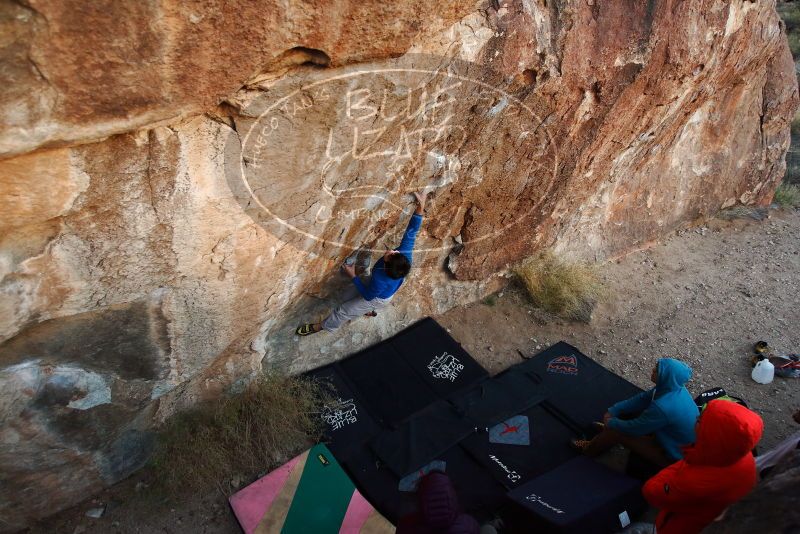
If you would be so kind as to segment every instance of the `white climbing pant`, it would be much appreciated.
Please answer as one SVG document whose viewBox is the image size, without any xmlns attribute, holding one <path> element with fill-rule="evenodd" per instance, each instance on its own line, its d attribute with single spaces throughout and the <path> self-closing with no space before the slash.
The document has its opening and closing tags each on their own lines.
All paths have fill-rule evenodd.
<svg viewBox="0 0 800 534">
<path fill-rule="evenodd" d="M 392 297 L 384 299 L 380 298 L 376 298 L 369 301 L 365 300 L 353 285 L 348 292 L 353 297 L 345 301 L 334 309 L 331 313 L 322 323 L 322 329 L 330 332 L 337 329 L 347 322 L 357 318 L 373 311 L 377 311 L 387 306 L 390 302 Z"/>
</svg>

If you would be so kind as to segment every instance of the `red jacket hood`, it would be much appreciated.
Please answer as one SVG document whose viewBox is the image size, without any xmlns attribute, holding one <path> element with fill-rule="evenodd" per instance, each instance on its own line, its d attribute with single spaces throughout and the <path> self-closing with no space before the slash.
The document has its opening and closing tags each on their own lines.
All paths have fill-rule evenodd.
<svg viewBox="0 0 800 534">
<path fill-rule="evenodd" d="M 687 463 L 694 465 L 704 465 L 721 467 L 732 465 L 751 452 L 761 438 L 763 430 L 763 422 L 759 415 L 741 405 L 731 401 L 718 399 L 710 401 L 699 417 L 696 429 L 696 441 L 694 445 L 687 447 L 684 457 Z"/>
</svg>

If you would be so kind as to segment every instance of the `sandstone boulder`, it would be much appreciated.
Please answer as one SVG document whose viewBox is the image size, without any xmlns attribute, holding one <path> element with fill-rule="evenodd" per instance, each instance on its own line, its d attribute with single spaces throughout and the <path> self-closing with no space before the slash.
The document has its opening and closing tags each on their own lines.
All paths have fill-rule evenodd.
<svg viewBox="0 0 800 534">
<path fill-rule="evenodd" d="M 722 519 L 708 526 L 704 531 L 713 534 L 743 534 L 753 532 L 776 533 L 785 533 L 796 532 L 800 527 L 800 512 L 796 505 L 796 497 L 800 484 L 800 452 L 796 451 L 775 467 L 766 479 L 762 480 L 749 495 L 729 508 Z"/>
<path fill-rule="evenodd" d="M 645 246 L 679 227 L 736 204 L 767 204 L 783 174 L 791 118 L 798 103 L 794 65 L 773 4 L 746 0 L 632 1 L 401 2 L 311 3 L 215 2 L 80 3 L 36 1 L 3 4 L 1 19 L 8 45 L 0 52 L 6 91 L 0 99 L 0 155 L 0 419 L 0 516 L 11 529 L 70 505 L 140 468 L 152 448 L 152 427 L 185 405 L 236 390 L 263 365 L 295 372 L 318 366 L 386 337 L 421 317 L 479 298 L 502 285 L 507 266 L 541 249 L 552 248 L 572 257 L 601 260 Z M 338 274 L 339 264 L 357 249 L 373 257 L 395 244 L 411 210 L 410 191 L 424 187 L 435 190 L 415 255 L 415 269 L 390 308 L 374 319 L 358 321 L 336 333 L 297 339 L 292 330 L 302 320 L 322 318 L 350 282 Z"/>
<path fill-rule="evenodd" d="M 254 76 L 297 62 L 315 61 L 302 52 L 311 47 L 325 64 L 338 65 L 403 54 L 421 32 L 445 28 L 470 11 L 471 3 L 454 0 L 434 3 L 414 0 L 397 4 L 378 2 L 286 2 L 245 0 L 232 5 L 222 0 L 181 2 L 170 0 L 122 3 L 106 0 L 94 2 L 34 0 L 27 2 L 4 2 L 0 9 L 0 21 L 7 46 L 2 47 L 0 80 L 6 89 L 0 99 L 0 115 L 4 126 L 0 135 L 0 157 L 27 152 L 39 147 L 61 146 L 97 140 L 116 134 L 200 113 L 224 100 Z"/>
</svg>

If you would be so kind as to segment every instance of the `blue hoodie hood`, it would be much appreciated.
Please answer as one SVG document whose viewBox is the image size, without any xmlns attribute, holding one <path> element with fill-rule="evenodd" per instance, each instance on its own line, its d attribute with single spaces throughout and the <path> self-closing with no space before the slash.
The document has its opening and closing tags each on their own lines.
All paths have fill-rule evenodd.
<svg viewBox="0 0 800 534">
<path fill-rule="evenodd" d="M 669 358 L 660 358 L 657 363 L 657 380 L 655 390 L 654 398 L 660 397 L 670 392 L 680 390 L 690 379 L 692 375 L 692 371 L 690 367 L 681 361 Z"/>
<path fill-rule="evenodd" d="M 675 460 L 682 459 L 682 448 L 695 442 L 695 425 L 698 414 L 698 409 L 691 395 L 683 385 L 691 378 L 692 372 L 689 366 L 675 359 L 664 358 L 657 361 L 656 369 L 656 386 L 631 398 L 617 403 L 609 408 L 609 412 L 614 416 L 608 423 L 611 428 L 630 435 L 639 436 L 653 433 L 669 457 Z M 619 416 L 628 414 L 634 418 L 623 419 Z"/>
</svg>

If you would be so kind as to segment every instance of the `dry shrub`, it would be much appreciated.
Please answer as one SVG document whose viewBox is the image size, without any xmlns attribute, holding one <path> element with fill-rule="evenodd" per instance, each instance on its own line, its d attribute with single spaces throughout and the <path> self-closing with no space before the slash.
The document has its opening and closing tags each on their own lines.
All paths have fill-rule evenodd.
<svg viewBox="0 0 800 534">
<path fill-rule="evenodd" d="M 786 25 L 786 32 L 790 48 L 794 57 L 800 56 L 800 9 L 796 6 L 795 2 L 776 2 L 776 9 Z"/>
<path fill-rule="evenodd" d="M 170 493 L 180 493 L 211 488 L 215 485 L 228 494 L 230 478 L 250 478 L 280 465 L 318 440 L 322 429 L 320 407 L 326 401 L 324 390 L 318 382 L 304 377 L 291 377 L 278 374 L 265 374 L 253 383 L 241 394 L 201 405 L 194 409 L 177 414 L 169 419 L 159 435 L 158 445 L 151 464 L 158 486 Z"/>
<path fill-rule="evenodd" d="M 784 182 L 779 185 L 774 194 L 773 202 L 784 208 L 795 208 L 800 207 L 800 186 Z"/>
<path fill-rule="evenodd" d="M 525 260 L 515 271 L 527 290 L 534 304 L 548 312 L 568 319 L 588 321 L 595 305 L 605 294 L 604 286 L 598 277 L 594 268 L 586 264 L 568 262 L 559 258 L 548 252 Z"/>
</svg>

